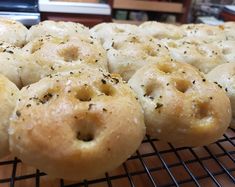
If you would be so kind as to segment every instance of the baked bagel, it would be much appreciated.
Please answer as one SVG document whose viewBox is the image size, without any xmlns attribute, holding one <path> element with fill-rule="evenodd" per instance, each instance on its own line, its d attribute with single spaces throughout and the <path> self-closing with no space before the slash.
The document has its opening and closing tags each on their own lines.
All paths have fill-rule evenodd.
<svg viewBox="0 0 235 187">
<path fill-rule="evenodd" d="M 226 40 L 226 33 L 224 32 L 224 28 L 220 26 L 216 26 L 204 24 L 185 24 L 181 26 L 181 28 L 185 34 L 185 37 L 190 38 L 196 40 L 201 40 L 207 42 L 211 42 L 215 41 Z"/>
<path fill-rule="evenodd" d="M 223 41 L 219 41 L 212 43 L 215 45 L 219 48 L 223 56 L 226 61 L 226 62 L 231 63 L 235 63 L 235 55 L 234 51 L 235 47 L 235 40 L 227 40 Z"/>
<path fill-rule="evenodd" d="M 107 69 L 107 59 L 105 51 L 101 45 L 98 41 L 89 37 L 83 36 L 73 36 L 60 38 L 56 37 L 48 36 L 36 39 L 28 43 L 23 49 L 22 63 L 20 71 L 20 75 L 22 80 L 23 85 L 27 85 L 33 83 L 50 74 L 62 71 L 69 70 L 73 70 L 78 68 L 82 64 L 86 64 L 98 68 L 102 68 Z"/>
<path fill-rule="evenodd" d="M 93 178 L 103 174 L 117 167 L 129 157 L 133 154 L 140 144 L 145 134 L 145 128 L 142 108 L 136 99 L 133 91 L 117 76 L 108 74 L 101 69 L 96 69 L 88 67 L 81 67 L 78 70 L 56 74 L 42 79 L 38 82 L 22 89 L 20 100 L 17 105 L 14 116 L 12 118 L 10 126 L 10 146 L 13 153 L 24 162 L 36 167 L 53 177 L 74 180 L 79 180 Z"/>
<path fill-rule="evenodd" d="M 11 81 L 17 85 L 17 87 L 21 88 L 22 86 L 21 80 L 19 74 L 20 62 L 18 56 L 19 52 L 20 54 L 21 52 L 20 48 L 16 47 L 15 47 L 12 45 L 4 42 L 0 42 L 0 74 L 1 74 L 5 76 Z"/>
<path fill-rule="evenodd" d="M 139 26 L 139 27 L 141 31 L 144 35 L 150 36 L 156 39 L 170 38 L 171 39 L 179 39 L 184 37 L 184 33 L 182 29 L 179 27 L 175 25 L 171 24 L 162 23 L 154 21 L 147 21 L 149 22 L 145 22 Z"/>
<path fill-rule="evenodd" d="M 221 64 L 226 63 L 226 59 L 224 57 L 221 50 L 215 45 L 211 43 L 206 43 L 199 40 L 198 41 L 184 38 L 185 39 L 177 40 L 162 40 L 162 41 L 168 48 L 171 56 L 175 61 L 180 62 L 184 62 L 192 65 L 197 68 L 204 73 L 208 73 L 211 70 L 217 66 Z"/>
<path fill-rule="evenodd" d="M 228 41 L 235 40 L 235 32 L 234 34 L 235 26 L 235 22 L 225 22 L 221 25 L 220 26 L 224 31 L 222 32 L 224 32 L 226 36 L 226 40 Z"/>
<path fill-rule="evenodd" d="M 118 35 L 127 34 L 134 34 L 139 32 L 138 27 L 134 25 L 127 24 L 109 23 L 102 23 L 95 26 L 91 29 L 90 30 L 90 34 L 94 37 L 100 40 L 102 44 L 106 41 L 108 41 L 112 40 L 112 38 Z"/>
<path fill-rule="evenodd" d="M 42 36 L 50 35 L 56 37 L 63 37 L 71 35 L 84 35 L 89 36 L 89 29 L 83 25 L 78 23 L 69 22 L 65 22 L 61 21 L 57 22 L 49 20 L 47 20 L 42 22 L 41 22 L 38 24 L 31 27 L 28 32 L 27 37 L 27 42 L 31 41 L 37 38 L 44 37 Z"/>
<path fill-rule="evenodd" d="M 103 45 L 107 52 L 109 71 L 112 73 L 116 73 L 120 74 L 122 78 L 126 81 L 130 79 L 133 74 L 139 69 L 145 65 L 145 64 L 152 63 L 160 59 L 166 59 L 164 58 L 170 59 L 170 56 L 168 50 L 165 46 L 161 44 L 156 42 L 152 37 L 143 36 L 134 34 L 129 34 L 127 35 L 119 35 L 115 37 L 111 40 L 105 42 Z"/>
<path fill-rule="evenodd" d="M 221 86 L 226 92 L 226 93 L 230 99 L 232 110 L 233 119 L 231 125 L 234 129 L 235 127 L 235 119 L 234 121 L 235 115 L 235 76 L 235 63 L 227 63 L 218 66 L 208 73 L 207 76 L 208 80 L 209 80 Z"/>
<path fill-rule="evenodd" d="M 137 71 L 129 81 L 129 84 L 136 93 L 145 113 L 145 121 L 148 135 L 170 143 L 177 146 L 201 146 L 209 144 L 221 137 L 230 124 L 231 118 L 231 108 L 229 99 L 223 90 L 216 85 L 206 80 L 200 72 L 190 65 L 185 63 L 167 62 L 160 62 L 147 65 Z"/>
<path fill-rule="evenodd" d="M 10 81 L 4 76 L 0 74 L 0 104 L 1 102 L 0 109 L 0 158 L 7 155 L 9 153 L 9 149 L 8 130 L 9 124 L 11 113 L 12 115 L 17 100 L 19 95 L 19 91 L 17 87 Z"/>
<path fill-rule="evenodd" d="M 6 42 L 15 46 L 22 47 L 26 42 L 26 37 L 28 30 L 24 25 L 19 22 L 6 18 L 2 18 L 1 16 L 0 21 L 0 31 L 1 29 L 0 36 L 0 41 Z"/>
</svg>

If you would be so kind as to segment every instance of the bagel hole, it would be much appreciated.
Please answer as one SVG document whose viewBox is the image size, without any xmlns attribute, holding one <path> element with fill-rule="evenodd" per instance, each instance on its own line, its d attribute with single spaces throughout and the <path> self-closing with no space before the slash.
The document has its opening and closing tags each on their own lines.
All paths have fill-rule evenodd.
<svg viewBox="0 0 235 187">
<path fill-rule="evenodd" d="M 155 49 L 149 46 L 148 45 L 145 49 L 146 54 L 153 57 L 157 56 L 158 53 L 154 50 Z"/>
<path fill-rule="evenodd" d="M 89 142 L 93 140 L 94 138 L 93 134 L 89 133 L 85 133 L 85 134 L 80 132 L 79 130 L 77 133 L 77 139 L 85 142 Z"/>
<path fill-rule="evenodd" d="M 115 94 L 115 90 L 114 87 L 108 84 L 104 84 L 106 85 L 102 84 L 100 88 L 100 92 L 106 95 L 107 96 L 113 96 Z"/>
<path fill-rule="evenodd" d="M 167 74 L 169 74 L 173 72 L 174 71 L 173 67 L 172 67 L 168 64 L 158 64 L 158 66 L 157 66 L 159 70 Z"/>
<path fill-rule="evenodd" d="M 148 83 L 145 87 L 145 96 L 152 97 L 154 97 L 154 93 L 156 89 L 156 84 L 154 83 Z"/>
<path fill-rule="evenodd" d="M 76 131 L 74 132 L 76 132 L 75 136 L 76 134 L 76 139 L 80 141 L 86 142 L 90 142 L 94 140 L 95 138 L 95 132 L 97 129 L 96 119 L 90 118 L 89 117 L 89 116 L 84 119 L 82 119 L 78 121 L 77 120 L 75 124 L 76 126 Z"/>
<path fill-rule="evenodd" d="M 37 41 L 33 44 L 33 45 L 31 49 L 31 54 L 35 53 L 36 51 L 40 50 L 43 44 L 43 41 L 39 40 Z"/>
<path fill-rule="evenodd" d="M 93 90 L 89 87 L 85 86 L 80 89 L 76 91 L 76 96 L 75 94 L 76 99 L 77 99 L 83 102 L 87 102 L 91 100 L 93 95 Z"/>
<path fill-rule="evenodd" d="M 191 83 L 189 81 L 185 80 L 176 80 L 175 83 L 175 87 L 179 92 L 184 93 L 191 87 Z"/>
<path fill-rule="evenodd" d="M 210 106 L 208 102 L 198 102 L 197 105 L 196 117 L 200 119 L 202 119 L 207 117 L 211 114 L 209 112 L 210 110 Z"/>
<path fill-rule="evenodd" d="M 73 46 L 70 46 L 59 50 L 58 52 L 59 56 L 60 56 L 65 60 L 63 61 L 69 62 L 78 60 L 78 54 L 79 56 L 78 52 L 79 52 L 77 47 Z"/>
</svg>

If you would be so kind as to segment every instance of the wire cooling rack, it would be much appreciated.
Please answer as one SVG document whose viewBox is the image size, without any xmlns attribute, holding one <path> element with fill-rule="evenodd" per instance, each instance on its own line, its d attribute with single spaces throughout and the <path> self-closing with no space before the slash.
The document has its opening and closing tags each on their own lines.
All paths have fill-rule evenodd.
<svg viewBox="0 0 235 187">
<path fill-rule="evenodd" d="M 67 187 L 76 187 L 85 186 L 100 187 L 109 186 L 121 187 L 138 186 L 136 187 L 157 186 L 165 187 L 174 186 L 182 186 L 186 187 L 199 186 L 227 186 L 225 187 L 235 186 L 235 130 L 230 128 L 223 137 L 213 144 L 198 148 L 177 148 L 169 144 L 158 141 L 147 136 L 141 145 L 138 151 L 121 166 L 117 169 L 111 172 L 107 173 L 101 178 L 93 180 L 85 180 L 81 182 L 70 182 L 62 180 L 57 180 L 48 178 L 45 173 L 39 171 L 25 165 L 18 159 L 9 157 L 0 161 L 0 187 Z"/>
</svg>

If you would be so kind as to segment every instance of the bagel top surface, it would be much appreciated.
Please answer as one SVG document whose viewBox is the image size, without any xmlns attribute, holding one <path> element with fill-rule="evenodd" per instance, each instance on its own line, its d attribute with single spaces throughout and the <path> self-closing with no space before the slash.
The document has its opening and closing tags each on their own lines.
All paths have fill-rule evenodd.
<svg viewBox="0 0 235 187">
<path fill-rule="evenodd" d="M 133 92 L 127 84 L 123 84 L 119 76 L 111 75 L 100 69 L 85 67 L 78 70 L 53 75 L 42 79 L 38 82 L 22 89 L 21 94 L 21 99 L 17 105 L 16 110 L 11 122 L 10 135 L 10 143 L 12 152 L 25 162 L 34 166 L 54 177 L 76 180 L 95 177 L 117 167 L 129 157 L 139 146 L 145 134 L 145 128 L 142 109 L 137 101 Z"/>
</svg>

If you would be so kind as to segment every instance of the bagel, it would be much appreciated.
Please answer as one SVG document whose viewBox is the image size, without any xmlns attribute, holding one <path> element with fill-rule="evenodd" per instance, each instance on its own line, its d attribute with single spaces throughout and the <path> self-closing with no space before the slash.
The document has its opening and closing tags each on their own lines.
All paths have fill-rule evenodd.
<svg viewBox="0 0 235 187">
<path fill-rule="evenodd" d="M 0 74 L 0 104 L 1 102 L 0 109 L 0 154 L 0 158 L 7 155 L 9 152 L 8 130 L 9 122 L 10 117 L 13 112 L 17 100 L 19 95 L 19 91 L 17 87 L 10 81 L 4 76 Z"/>
<path fill-rule="evenodd" d="M 116 73 L 120 74 L 122 78 L 126 81 L 130 79 L 134 72 L 146 64 L 154 62 L 160 59 L 166 58 L 170 59 L 170 56 L 168 50 L 165 46 L 161 44 L 156 42 L 152 37 L 143 36 L 134 34 L 129 34 L 127 35 L 119 35 L 115 37 L 111 40 L 104 43 L 103 46 L 106 50 L 107 54 L 109 70 L 112 73 Z"/>
<path fill-rule="evenodd" d="M 73 36 L 60 38 L 51 36 L 44 36 L 44 37 L 36 39 L 30 42 L 23 48 L 23 52 L 21 56 L 21 60 L 22 62 L 20 72 L 20 76 L 22 80 L 22 84 L 25 86 L 32 83 L 36 82 L 47 75 L 62 71 L 69 70 L 73 70 L 78 68 L 82 64 L 86 64 L 98 68 L 102 68 L 107 69 L 107 59 L 105 51 L 101 45 L 98 41 L 89 37 L 83 36 Z"/>
<path fill-rule="evenodd" d="M 220 26 L 223 30 L 224 28 L 224 32 L 226 36 L 226 40 L 228 41 L 235 40 L 235 32 L 234 34 L 235 27 L 235 23 L 233 22 L 226 22 L 221 25 Z"/>
<path fill-rule="evenodd" d="M 185 39 L 177 40 L 162 40 L 163 43 L 168 47 L 171 58 L 178 62 L 184 62 L 192 65 L 197 68 L 204 73 L 208 73 L 211 70 L 217 66 L 221 64 L 226 63 L 224 56 L 219 48 L 215 45 L 211 43 L 206 43 L 199 40 L 198 41 L 184 38 Z"/>
<path fill-rule="evenodd" d="M 227 63 L 218 66 L 208 73 L 207 76 L 208 80 L 209 80 L 218 84 L 221 85 L 230 99 L 232 110 L 233 119 L 231 125 L 231 127 L 235 128 L 235 120 L 234 122 L 235 114 L 235 86 L 234 88 L 235 82 L 235 63 Z"/>
<path fill-rule="evenodd" d="M 190 38 L 197 41 L 200 40 L 207 42 L 211 42 L 215 41 L 226 40 L 226 35 L 224 31 L 224 28 L 220 26 L 216 26 L 204 24 L 185 24 L 181 26 L 181 28 L 185 34 L 185 37 Z"/>
<path fill-rule="evenodd" d="M 16 21 L 11 19 L 1 17 L 0 20 L 0 31 L 1 29 L 0 36 L 0 41 L 6 42 L 15 46 L 22 47 L 26 42 L 26 37 L 28 30 L 24 25 L 19 22 Z"/>
<path fill-rule="evenodd" d="M 70 35 L 84 35 L 89 36 L 89 29 L 83 25 L 78 23 L 69 22 L 65 22 L 61 21 L 57 22 L 49 20 L 48 20 L 41 22 L 38 24 L 31 27 L 28 32 L 26 40 L 29 42 L 37 38 L 44 37 L 42 36 L 50 35 L 56 37 L 64 37 Z"/>
<path fill-rule="evenodd" d="M 127 34 L 133 34 L 138 33 L 138 27 L 134 25 L 127 24 L 111 23 L 102 23 L 95 26 L 91 29 L 90 30 L 90 34 L 94 37 L 100 40 L 102 44 L 106 41 L 108 41 L 112 40 L 112 38 L 118 35 Z"/>
<path fill-rule="evenodd" d="M 174 39 L 178 39 L 183 38 L 184 34 L 183 30 L 179 27 L 175 25 L 171 24 L 162 23 L 154 21 L 147 21 L 149 22 L 145 22 L 139 26 L 140 29 L 144 35 L 150 36 L 156 39 L 161 39 L 165 38 Z"/>
<path fill-rule="evenodd" d="M 21 53 L 21 49 L 10 44 L 4 42 L 0 42 L 0 74 L 4 75 L 5 76 L 11 81 L 15 84 L 16 84 L 18 88 L 21 88 L 22 86 L 21 80 L 19 74 L 20 62 L 18 58 L 18 54 Z"/>
<path fill-rule="evenodd" d="M 203 146 L 214 142 L 223 135 L 223 134 L 228 127 L 231 120 L 231 108 L 229 99 L 223 90 L 216 85 L 206 80 L 201 73 L 189 64 L 165 61 L 147 65 L 137 71 L 129 81 L 129 84 L 136 93 L 145 113 L 145 121 L 147 133 L 151 136 L 167 142 L 169 142 L 176 146 Z"/>
<path fill-rule="evenodd" d="M 96 69 L 84 66 L 77 70 L 53 75 L 42 79 L 38 82 L 22 89 L 20 100 L 17 104 L 10 126 L 10 145 L 12 153 L 26 163 L 46 172 L 49 176 L 71 180 L 80 180 L 93 178 L 101 175 L 117 167 L 133 154 L 140 144 L 145 134 L 145 128 L 142 108 L 136 99 L 134 93 L 127 84 L 122 83 L 122 80 L 117 76 L 108 74 L 101 69 Z"/>
<path fill-rule="evenodd" d="M 215 45 L 219 48 L 223 56 L 226 61 L 226 62 L 231 63 L 235 63 L 235 53 L 233 52 L 235 48 L 235 40 L 227 40 L 223 41 L 219 41 L 212 43 Z"/>
</svg>

